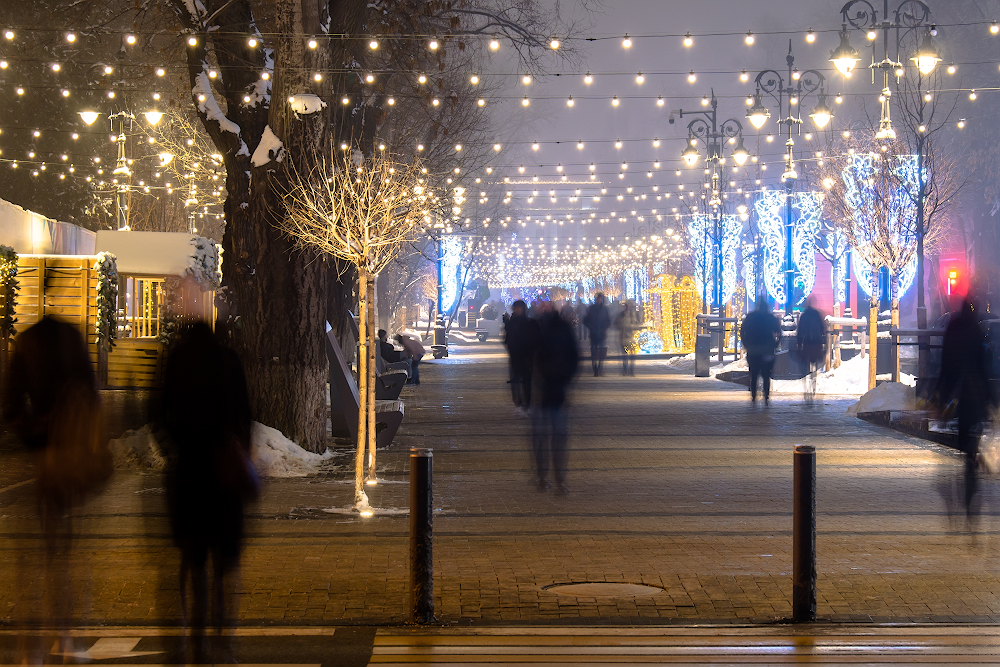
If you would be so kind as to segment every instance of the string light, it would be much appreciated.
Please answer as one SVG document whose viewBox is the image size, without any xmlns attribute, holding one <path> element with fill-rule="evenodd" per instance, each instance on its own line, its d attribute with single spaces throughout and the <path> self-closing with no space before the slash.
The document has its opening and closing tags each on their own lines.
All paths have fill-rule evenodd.
<svg viewBox="0 0 1000 667">
<path fill-rule="evenodd" d="M 568 107 L 573 107 L 575 104 L 575 102 L 572 95 L 570 95 L 566 103 Z"/>
<path fill-rule="evenodd" d="M 748 31 L 744 40 L 747 45 L 753 45 L 755 41 L 755 38 L 752 32 L 753 31 Z"/>
<path fill-rule="evenodd" d="M 628 34 L 626 34 L 623 39 L 622 42 L 622 47 L 626 49 L 630 49 L 632 45 L 632 41 Z"/>
<path fill-rule="evenodd" d="M 810 44 L 816 41 L 816 37 L 815 33 L 812 28 L 810 28 L 807 33 L 805 38 L 808 44 L 809 42 Z"/>
<path fill-rule="evenodd" d="M 691 47 L 693 44 L 693 39 L 689 31 L 685 36 L 683 40 L 683 45 L 686 47 Z"/>
<path fill-rule="evenodd" d="M 593 77 L 589 71 L 585 74 L 584 78 L 584 82 L 586 85 L 590 85 L 593 81 Z"/>
<path fill-rule="evenodd" d="M 688 76 L 687 79 L 689 83 L 695 83 L 696 81 L 696 76 L 693 70 L 691 71 L 690 71 Z"/>
</svg>

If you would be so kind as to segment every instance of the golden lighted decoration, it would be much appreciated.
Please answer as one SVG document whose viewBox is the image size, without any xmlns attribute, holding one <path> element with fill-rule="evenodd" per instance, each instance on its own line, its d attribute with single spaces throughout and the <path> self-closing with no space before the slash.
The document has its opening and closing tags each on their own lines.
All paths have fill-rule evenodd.
<svg viewBox="0 0 1000 667">
<path fill-rule="evenodd" d="M 677 353 L 689 353 L 694 350 L 696 337 L 696 321 L 695 316 L 698 311 L 699 296 L 693 277 L 685 276 L 678 281 L 673 275 L 661 274 L 654 277 L 651 287 L 644 292 L 651 298 L 646 299 L 646 321 L 651 322 L 663 340 L 664 352 Z M 653 303 L 655 297 L 659 303 L 658 314 Z"/>
</svg>

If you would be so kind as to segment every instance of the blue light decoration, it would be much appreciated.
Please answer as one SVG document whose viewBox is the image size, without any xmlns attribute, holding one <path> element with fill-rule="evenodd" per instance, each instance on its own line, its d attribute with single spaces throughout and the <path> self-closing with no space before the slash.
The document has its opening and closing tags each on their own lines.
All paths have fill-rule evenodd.
<svg viewBox="0 0 1000 667">
<path fill-rule="evenodd" d="M 596 290 L 596 281 L 591 277 L 584 277 L 582 281 L 584 293 L 583 299 L 588 302 L 592 301 Z"/>
<path fill-rule="evenodd" d="M 637 333 L 635 337 L 635 345 L 637 345 L 640 352 L 644 354 L 658 354 L 663 352 L 664 346 L 663 340 L 657 332 L 652 330 L 646 329 Z"/>
<path fill-rule="evenodd" d="M 814 192 L 791 193 L 793 215 L 792 238 L 792 258 L 795 271 L 795 305 L 801 305 L 812 291 L 815 283 L 816 269 L 816 240 L 820 228 L 823 194 Z M 786 303 L 784 266 L 785 246 L 785 211 L 786 193 L 775 190 L 769 190 L 762 193 L 755 202 L 763 248 L 763 274 L 765 287 L 769 295 L 778 303 Z"/>
<path fill-rule="evenodd" d="M 747 303 L 748 309 L 753 309 L 756 300 L 760 295 L 754 294 L 757 288 L 758 280 L 757 254 L 755 245 L 747 243 L 742 246 L 742 256 L 744 284 L 747 296 Z"/>
<path fill-rule="evenodd" d="M 917 157 L 910 155 L 898 155 L 894 157 L 896 163 L 892 168 L 899 185 L 888 199 L 876 206 L 876 198 L 884 197 L 884 193 L 879 191 L 876 184 L 882 182 L 877 163 L 891 158 L 871 153 L 857 153 L 850 157 L 841 173 L 845 186 L 845 200 L 851 210 L 854 236 L 860 240 L 870 235 L 864 230 L 883 229 L 876 235 L 883 244 L 888 243 L 902 257 L 916 248 L 916 196 L 918 185 Z M 860 285 L 869 298 L 875 300 L 882 298 L 879 282 L 880 267 L 874 266 L 869 257 L 865 257 L 867 248 L 859 247 L 852 254 L 852 263 Z M 916 274 L 917 257 L 914 253 L 910 260 L 896 271 L 896 299 L 902 297 L 912 284 Z M 873 218 L 880 213 L 885 216 L 885 220 Z"/>
<path fill-rule="evenodd" d="M 457 304 L 460 296 L 460 276 L 462 248 L 463 244 L 460 238 L 455 236 L 446 236 L 440 240 L 442 294 L 441 310 L 442 314 L 450 314 Z"/>
<path fill-rule="evenodd" d="M 822 237 L 818 249 L 831 263 L 831 284 L 833 288 L 833 298 L 835 303 L 843 303 L 846 299 L 847 255 L 849 247 L 847 236 L 841 229 L 827 231 Z"/>
<path fill-rule="evenodd" d="M 647 269 L 644 267 L 632 267 L 624 269 L 623 276 L 626 299 L 631 299 L 636 303 L 640 305 L 643 301 L 645 291 L 649 289 L 649 278 Z"/>
<path fill-rule="evenodd" d="M 716 288 L 713 273 L 714 260 L 714 219 L 709 215 L 697 213 L 691 216 L 688 223 L 688 236 L 692 251 L 692 258 L 695 270 L 694 277 L 699 293 L 709 302 L 713 301 L 713 295 Z M 728 303 L 734 294 L 737 280 L 737 256 L 744 225 L 737 215 L 725 214 L 720 218 L 720 231 L 722 251 L 722 304 Z"/>
</svg>

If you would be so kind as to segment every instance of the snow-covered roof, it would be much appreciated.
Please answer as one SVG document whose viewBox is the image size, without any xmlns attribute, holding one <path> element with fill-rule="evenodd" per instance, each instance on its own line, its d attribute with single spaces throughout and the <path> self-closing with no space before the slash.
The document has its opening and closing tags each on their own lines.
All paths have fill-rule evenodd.
<svg viewBox="0 0 1000 667">
<path fill-rule="evenodd" d="M 102 230 L 97 232 L 96 252 L 110 252 L 116 256 L 119 274 L 178 276 L 184 275 L 192 265 L 200 237 L 194 234 L 184 233 Z"/>
</svg>

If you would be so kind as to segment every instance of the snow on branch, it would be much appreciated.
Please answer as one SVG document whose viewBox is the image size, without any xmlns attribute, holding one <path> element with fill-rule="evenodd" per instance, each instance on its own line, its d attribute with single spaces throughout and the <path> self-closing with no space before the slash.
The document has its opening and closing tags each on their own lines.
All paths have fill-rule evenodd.
<svg viewBox="0 0 1000 667">
<path fill-rule="evenodd" d="M 227 118 L 225 114 L 219 106 L 211 86 L 209 77 L 206 72 L 202 71 L 196 77 L 192 92 L 198 104 L 198 110 L 210 121 L 214 120 L 218 123 L 221 130 L 240 136 L 240 127 L 234 122 Z"/>
</svg>

